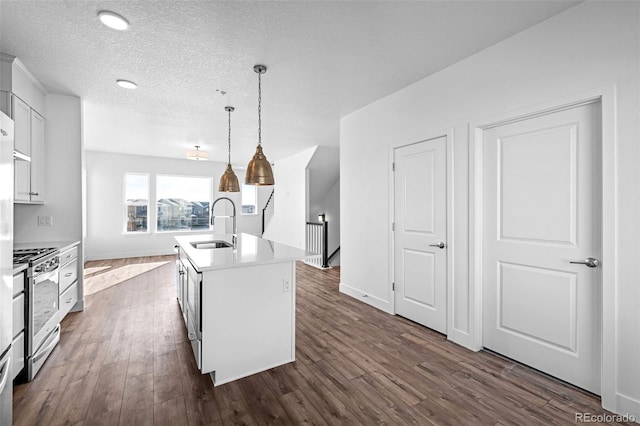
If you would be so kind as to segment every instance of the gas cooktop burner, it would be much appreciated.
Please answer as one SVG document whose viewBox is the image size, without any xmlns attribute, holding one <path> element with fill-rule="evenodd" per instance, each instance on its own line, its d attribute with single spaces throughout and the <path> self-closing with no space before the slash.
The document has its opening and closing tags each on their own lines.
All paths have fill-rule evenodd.
<svg viewBox="0 0 640 426">
<path fill-rule="evenodd" d="M 56 248 L 31 248 L 27 249 L 13 249 L 13 264 L 19 264 L 31 262 L 48 255 L 56 251 Z"/>
</svg>

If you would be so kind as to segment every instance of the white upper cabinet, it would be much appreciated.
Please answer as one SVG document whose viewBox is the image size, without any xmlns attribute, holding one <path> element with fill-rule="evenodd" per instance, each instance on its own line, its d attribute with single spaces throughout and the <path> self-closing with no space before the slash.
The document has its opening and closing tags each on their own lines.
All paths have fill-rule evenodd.
<svg viewBox="0 0 640 426">
<path fill-rule="evenodd" d="M 45 148 L 44 141 L 44 127 L 45 121 L 43 117 L 32 109 L 30 117 L 31 136 L 30 191 L 30 202 L 44 202 L 44 152 Z"/>
<path fill-rule="evenodd" d="M 10 95 L 11 99 L 12 114 L 10 115 L 14 122 L 14 138 L 14 150 L 19 152 L 27 156 L 31 156 L 31 124 L 30 126 L 31 109 L 29 105 L 16 96 Z"/>
<path fill-rule="evenodd" d="M 15 133 L 14 149 L 19 155 L 14 159 L 15 183 L 14 202 L 19 203 L 34 203 L 38 204 L 44 202 L 44 157 L 45 147 L 44 128 L 45 122 L 42 113 L 45 107 L 45 98 L 46 92 L 44 88 L 17 58 L 4 54 L 0 54 L 1 75 L 0 80 L 0 109 L 14 119 Z"/>
</svg>

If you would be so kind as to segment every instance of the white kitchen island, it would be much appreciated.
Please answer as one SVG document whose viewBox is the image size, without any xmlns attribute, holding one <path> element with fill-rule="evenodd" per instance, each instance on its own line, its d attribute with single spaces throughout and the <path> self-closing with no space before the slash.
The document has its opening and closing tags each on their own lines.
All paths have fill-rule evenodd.
<svg viewBox="0 0 640 426">
<path fill-rule="evenodd" d="M 177 264 L 176 289 L 191 344 L 198 367 L 203 374 L 210 373 L 215 386 L 294 361 L 295 356 L 295 261 L 305 257 L 306 251 L 247 234 L 239 233 L 235 246 L 213 248 L 222 244 L 213 241 L 232 243 L 233 234 L 206 234 L 175 236 L 179 253 Z"/>
</svg>

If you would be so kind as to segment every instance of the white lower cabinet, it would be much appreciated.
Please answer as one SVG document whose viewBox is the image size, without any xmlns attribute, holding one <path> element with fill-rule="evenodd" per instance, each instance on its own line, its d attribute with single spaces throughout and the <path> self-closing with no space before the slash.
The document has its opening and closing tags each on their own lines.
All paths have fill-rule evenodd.
<svg viewBox="0 0 640 426">
<path fill-rule="evenodd" d="M 61 319 L 65 317 L 71 310 L 78 300 L 78 286 L 76 281 L 60 295 L 60 303 L 59 301 Z"/>
<path fill-rule="evenodd" d="M 215 386 L 230 382 L 295 360 L 295 262 L 284 262 L 273 264 L 216 270 L 197 273 L 190 263 L 187 267 L 186 292 L 183 302 L 188 335 L 197 365 L 202 373 L 210 373 Z"/>
<path fill-rule="evenodd" d="M 78 245 L 61 250 L 59 257 L 60 261 L 59 276 L 59 320 L 61 321 L 71 310 L 77 302 L 79 293 L 78 284 Z"/>
<path fill-rule="evenodd" d="M 60 292 L 66 291 L 71 285 L 77 281 L 78 275 L 78 270 L 77 259 L 74 259 L 60 268 L 59 286 Z"/>
<path fill-rule="evenodd" d="M 18 334 L 12 341 L 12 368 L 12 379 L 15 379 L 25 367 L 25 344 L 24 335 L 25 337 L 24 331 Z"/>
<path fill-rule="evenodd" d="M 25 283 L 25 272 L 23 271 L 13 276 L 13 338 L 11 352 L 12 350 L 12 379 L 15 379 L 24 368 L 25 364 L 25 333 L 25 295 L 24 291 Z"/>
</svg>

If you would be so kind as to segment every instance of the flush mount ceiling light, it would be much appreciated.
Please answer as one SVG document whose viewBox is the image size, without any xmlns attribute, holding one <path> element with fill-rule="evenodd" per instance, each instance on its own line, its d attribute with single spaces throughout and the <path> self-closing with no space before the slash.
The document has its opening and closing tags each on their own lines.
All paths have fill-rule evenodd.
<svg viewBox="0 0 640 426">
<path fill-rule="evenodd" d="M 101 22 L 108 27 L 117 30 L 122 31 L 127 30 L 129 26 L 129 22 L 125 18 L 118 14 L 107 10 L 103 10 L 98 12 L 98 17 Z"/>
<path fill-rule="evenodd" d="M 137 88 L 137 84 L 134 82 L 127 80 L 121 79 L 116 80 L 116 82 L 119 86 L 120 86 L 127 89 L 135 89 Z"/>
<path fill-rule="evenodd" d="M 274 185 L 274 178 L 271 166 L 263 152 L 261 142 L 261 75 L 265 73 L 267 69 L 265 65 L 255 65 L 254 70 L 258 75 L 258 144 L 254 155 L 247 167 L 245 178 L 245 184 L 263 186 L 270 185 Z"/>
<path fill-rule="evenodd" d="M 196 150 L 188 150 L 187 153 L 186 158 L 192 160 L 208 160 L 208 153 L 204 151 L 199 151 L 199 145 L 195 145 Z"/>
<path fill-rule="evenodd" d="M 228 162 L 227 167 L 220 179 L 218 191 L 223 192 L 238 192 L 240 191 L 238 179 L 233 170 L 231 164 L 231 114 L 234 110 L 234 108 L 230 106 L 226 106 L 224 110 L 228 112 Z"/>
</svg>

